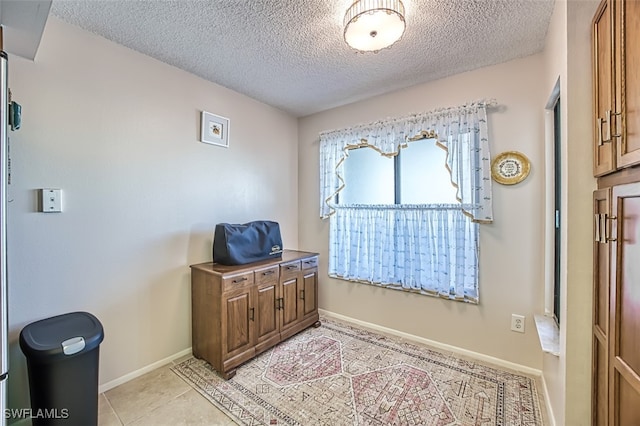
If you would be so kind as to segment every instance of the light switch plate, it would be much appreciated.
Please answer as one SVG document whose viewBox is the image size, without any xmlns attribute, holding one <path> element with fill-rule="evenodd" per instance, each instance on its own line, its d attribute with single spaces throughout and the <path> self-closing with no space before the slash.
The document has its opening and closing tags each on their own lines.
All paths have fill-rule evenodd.
<svg viewBox="0 0 640 426">
<path fill-rule="evenodd" d="M 56 212 L 61 212 L 62 210 L 61 190 L 52 188 L 44 188 L 39 190 L 40 194 L 39 200 L 40 208 L 41 212 L 49 213 Z"/>
</svg>

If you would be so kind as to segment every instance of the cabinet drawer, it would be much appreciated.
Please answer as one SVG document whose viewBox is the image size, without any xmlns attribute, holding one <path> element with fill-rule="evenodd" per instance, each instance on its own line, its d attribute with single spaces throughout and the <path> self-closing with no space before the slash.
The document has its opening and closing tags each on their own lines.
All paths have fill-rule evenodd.
<svg viewBox="0 0 640 426">
<path fill-rule="evenodd" d="M 309 269 L 316 268 L 318 265 L 318 257 L 312 257 L 314 258 L 304 259 L 302 261 L 302 268 L 305 269 Z"/>
<path fill-rule="evenodd" d="M 257 285 L 273 282 L 277 282 L 279 278 L 279 274 L 280 270 L 278 264 L 264 269 L 259 269 L 255 271 L 255 281 Z"/>
<path fill-rule="evenodd" d="M 222 292 L 236 289 L 250 285 L 253 285 L 254 281 L 254 275 L 253 271 L 245 273 L 231 276 L 227 276 L 222 279 Z"/>
<path fill-rule="evenodd" d="M 285 279 L 296 276 L 301 269 L 301 262 L 300 260 L 292 262 L 280 264 L 280 273 L 282 278 Z"/>
</svg>

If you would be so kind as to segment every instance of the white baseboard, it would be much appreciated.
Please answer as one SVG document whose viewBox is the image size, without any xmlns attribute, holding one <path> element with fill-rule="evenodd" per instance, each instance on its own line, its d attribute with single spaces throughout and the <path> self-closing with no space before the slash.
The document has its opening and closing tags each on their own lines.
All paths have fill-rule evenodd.
<svg viewBox="0 0 640 426">
<path fill-rule="evenodd" d="M 323 315 L 352 323 L 375 330 L 411 340 L 431 346 L 436 348 L 481 360 L 501 367 L 517 371 L 526 374 L 538 377 L 542 377 L 542 372 L 541 370 L 504 360 L 480 353 L 468 350 L 458 347 L 442 343 L 389 328 L 370 323 L 321 309 L 318 311 Z"/>
<path fill-rule="evenodd" d="M 556 426 L 556 423 L 550 398 L 546 382 L 543 374 L 541 377 L 542 391 L 544 398 L 545 403 L 547 410 L 547 419 L 550 426 Z"/>
<path fill-rule="evenodd" d="M 153 363 L 106 383 L 99 385 L 99 393 L 103 393 L 117 386 L 141 376 L 151 371 L 168 364 L 174 360 L 192 353 L 192 348 L 190 347 L 173 355 Z"/>
</svg>

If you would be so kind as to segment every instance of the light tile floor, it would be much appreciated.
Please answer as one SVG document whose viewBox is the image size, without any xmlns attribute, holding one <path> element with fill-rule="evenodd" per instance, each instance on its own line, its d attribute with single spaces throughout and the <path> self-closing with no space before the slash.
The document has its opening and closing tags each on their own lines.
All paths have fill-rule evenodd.
<svg viewBox="0 0 640 426">
<path fill-rule="evenodd" d="M 138 426 L 147 425 L 151 426 L 176 425 L 235 425 L 233 421 L 171 371 L 170 367 L 183 360 L 182 358 L 169 365 L 157 369 L 99 395 L 98 426 L 118 426 L 127 425 Z"/>
</svg>

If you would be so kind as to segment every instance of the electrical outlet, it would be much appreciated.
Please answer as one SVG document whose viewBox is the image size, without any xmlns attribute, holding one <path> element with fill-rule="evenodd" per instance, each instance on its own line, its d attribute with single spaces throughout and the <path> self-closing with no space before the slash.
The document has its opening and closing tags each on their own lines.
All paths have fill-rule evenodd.
<svg viewBox="0 0 640 426">
<path fill-rule="evenodd" d="M 526 332 L 525 331 L 525 317 L 521 315 L 513 314 L 512 313 L 511 322 L 511 330 L 514 331 L 522 333 Z"/>
</svg>

